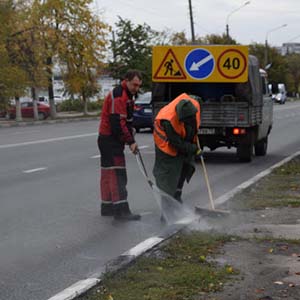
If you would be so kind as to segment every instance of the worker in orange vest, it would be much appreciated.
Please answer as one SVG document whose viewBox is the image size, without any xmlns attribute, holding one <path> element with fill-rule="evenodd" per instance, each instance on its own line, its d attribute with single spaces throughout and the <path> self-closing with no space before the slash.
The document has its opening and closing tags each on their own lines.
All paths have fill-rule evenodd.
<svg viewBox="0 0 300 300">
<path fill-rule="evenodd" d="M 154 132 L 153 132 L 155 144 L 155 162 L 153 172 L 158 188 L 160 189 L 180 202 L 182 202 L 182 190 L 185 179 L 188 183 L 196 169 L 193 164 L 195 155 L 200 155 L 201 151 L 197 145 L 197 132 L 200 125 L 200 105 L 198 101 L 185 93 L 183 93 L 161 109 L 157 115 L 154 122 Z"/>
</svg>

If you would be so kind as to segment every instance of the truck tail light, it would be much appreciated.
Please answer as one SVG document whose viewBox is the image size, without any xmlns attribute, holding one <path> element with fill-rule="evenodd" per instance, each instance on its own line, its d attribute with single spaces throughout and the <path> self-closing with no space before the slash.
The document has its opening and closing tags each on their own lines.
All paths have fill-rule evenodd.
<svg viewBox="0 0 300 300">
<path fill-rule="evenodd" d="M 134 105 L 134 111 L 140 111 L 142 108 L 142 106 L 136 105 Z"/>
<path fill-rule="evenodd" d="M 246 129 L 244 128 L 233 128 L 233 134 L 236 135 L 242 135 L 246 134 Z"/>
</svg>

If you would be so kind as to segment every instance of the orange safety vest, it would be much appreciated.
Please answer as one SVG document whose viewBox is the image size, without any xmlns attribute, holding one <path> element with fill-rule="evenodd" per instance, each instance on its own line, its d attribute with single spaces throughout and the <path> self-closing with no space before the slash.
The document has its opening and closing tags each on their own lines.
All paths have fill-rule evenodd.
<svg viewBox="0 0 300 300">
<path fill-rule="evenodd" d="M 199 102 L 189 96 L 185 93 L 180 95 L 167 105 L 162 108 L 157 115 L 154 122 L 154 132 L 153 130 L 154 141 L 157 147 L 162 151 L 171 156 L 176 156 L 178 152 L 176 148 L 170 144 L 167 137 L 163 127 L 161 125 L 161 120 L 166 120 L 170 122 L 173 128 L 178 135 L 184 139 L 186 136 L 186 132 L 184 122 L 179 121 L 176 111 L 176 105 L 182 100 L 190 100 L 197 110 L 196 117 L 197 128 L 201 127 L 200 126 L 200 106 Z M 195 134 L 194 143 L 197 137 Z"/>
</svg>

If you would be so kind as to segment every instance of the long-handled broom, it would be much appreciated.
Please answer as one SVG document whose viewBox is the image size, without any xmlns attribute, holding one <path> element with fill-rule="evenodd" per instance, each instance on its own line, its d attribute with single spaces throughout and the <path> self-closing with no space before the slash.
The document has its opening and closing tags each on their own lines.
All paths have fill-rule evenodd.
<svg viewBox="0 0 300 300">
<path fill-rule="evenodd" d="M 212 194 L 210 183 L 208 177 L 208 175 L 204 160 L 202 155 L 201 154 L 200 158 L 203 171 L 207 188 L 210 202 L 211 209 L 207 209 L 197 206 L 195 208 L 195 212 L 198 214 L 210 216 L 222 216 L 227 215 L 231 212 L 229 211 L 216 209 L 215 206 Z M 197 136 L 197 145 L 200 150 L 201 150 L 199 140 Z"/>
</svg>

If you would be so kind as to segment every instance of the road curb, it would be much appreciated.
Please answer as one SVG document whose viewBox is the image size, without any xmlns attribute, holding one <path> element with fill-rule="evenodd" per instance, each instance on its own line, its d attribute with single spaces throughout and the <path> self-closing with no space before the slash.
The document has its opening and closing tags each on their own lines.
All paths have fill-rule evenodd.
<svg viewBox="0 0 300 300">
<path fill-rule="evenodd" d="M 79 281 L 50 298 L 47 300 L 71 300 L 83 294 L 101 282 L 101 279 L 104 274 L 110 272 L 115 272 L 120 269 L 125 267 L 128 265 L 138 257 L 144 253 L 168 239 L 178 232 L 180 230 L 189 225 L 187 224 L 173 224 L 165 229 L 160 235 L 151 237 L 138 244 L 130 249 L 119 256 L 113 259 L 103 266 L 99 268 L 98 272 L 91 275 L 91 277 Z"/>
<path fill-rule="evenodd" d="M 264 177 L 268 175 L 275 169 L 285 164 L 290 161 L 294 158 L 300 155 L 300 151 L 298 151 L 293 154 L 277 163 L 265 170 L 259 173 L 250 179 L 244 182 L 225 194 L 215 200 L 215 205 L 218 206 L 224 203 L 242 191 L 255 183 Z"/>
<path fill-rule="evenodd" d="M 139 256 L 168 239 L 170 238 L 180 230 L 190 225 L 192 223 L 182 223 L 178 222 L 177 224 L 173 224 L 164 230 L 160 235 L 151 237 L 145 240 L 109 262 L 104 266 L 100 267 L 100 271 L 94 274 L 89 278 L 79 281 L 76 283 L 47 300 L 72 300 L 86 292 L 101 282 L 101 279 L 104 274 L 108 272 L 114 272 L 125 267 Z M 223 204 L 234 196 L 269 174 L 275 169 L 281 166 L 300 155 L 300 151 L 298 151 L 293 154 L 270 167 L 251 178 L 217 199 L 215 201 L 216 206 Z"/>
<path fill-rule="evenodd" d="M 20 127 L 30 126 L 41 125 L 45 125 L 61 123 L 77 122 L 86 121 L 90 121 L 99 120 L 99 116 L 94 116 L 96 117 L 75 118 L 70 117 L 52 120 L 34 121 L 11 122 L 11 124 L 9 121 L 1 123 L 1 120 L 0 123 L 0 128 Z"/>
</svg>

